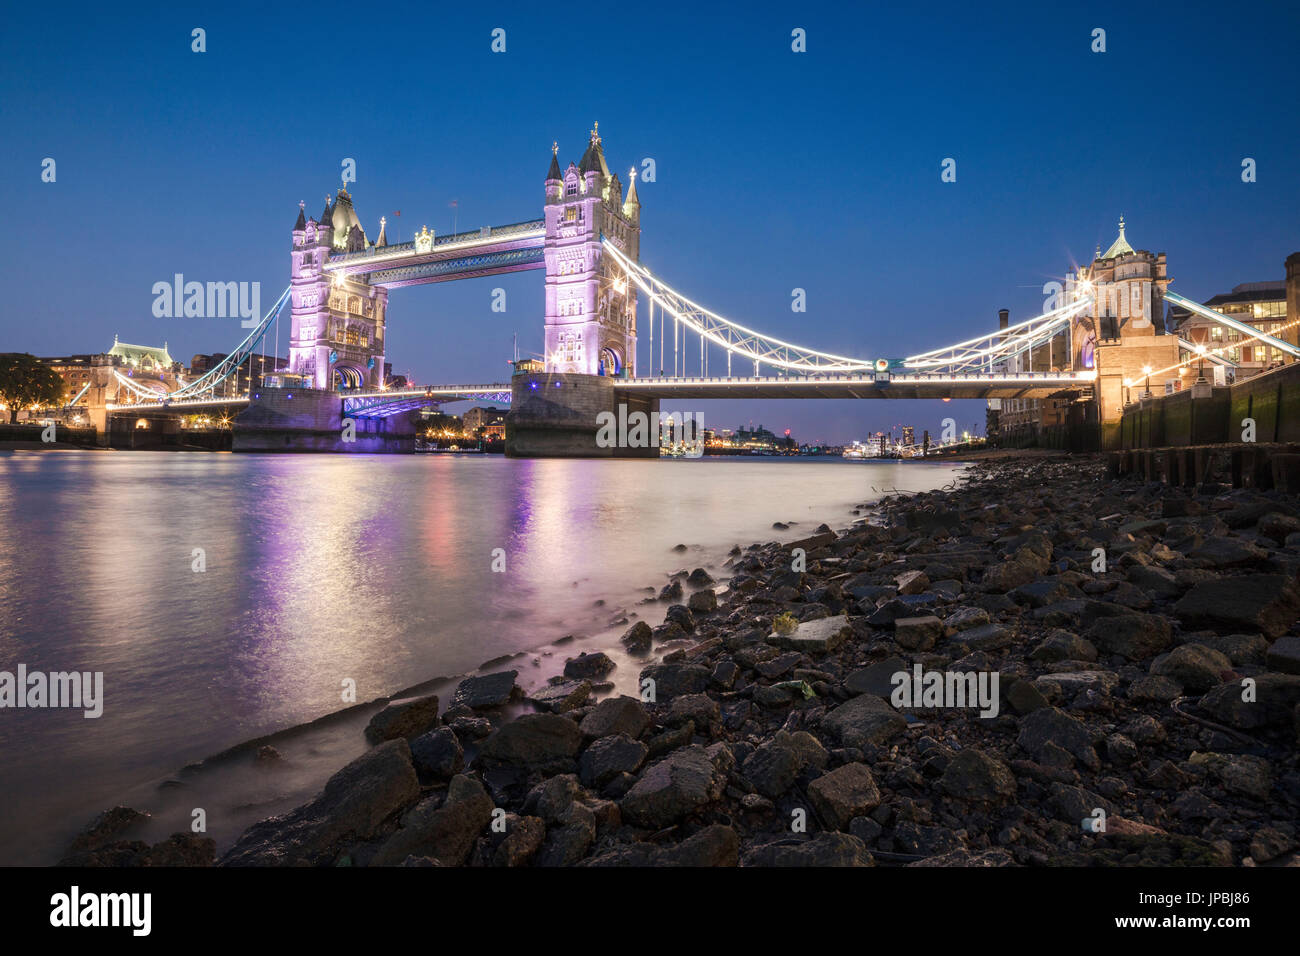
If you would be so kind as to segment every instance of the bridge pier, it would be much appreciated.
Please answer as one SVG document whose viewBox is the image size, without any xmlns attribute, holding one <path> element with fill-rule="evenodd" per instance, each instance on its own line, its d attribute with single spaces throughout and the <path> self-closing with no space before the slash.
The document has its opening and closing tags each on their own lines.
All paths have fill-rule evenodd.
<svg viewBox="0 0 1300 956">
<path fill-rule="evenodd" d="M 255 392 L 250 404 L 233 422 L 233 452 L 332 452 L 355 453 L 413 453 L 417 429 L 413 412 L 395 414 L 386 418 L 367 418 L 345 419 L 342 413 L 342 400 L 335 391 L 307 388 L 280 388 L 264 386 Z"/>
<path fill-rule="evenodd" d="M 569 373 L 525 373 L 513 376 L 511 409 L 506 418 L 506 456 L 522 458 L 558 457 L 563 458 L 659 458 L 659 399 L 616 392 L 619 379 L 605 376 Z M 614 421 L 627 421 L 636 411 L 646 414 L 650 423 L 645 447 L 629 447 L 622 443 L 598 443 L 602 412 L 614 416 Z"/>
</svg>

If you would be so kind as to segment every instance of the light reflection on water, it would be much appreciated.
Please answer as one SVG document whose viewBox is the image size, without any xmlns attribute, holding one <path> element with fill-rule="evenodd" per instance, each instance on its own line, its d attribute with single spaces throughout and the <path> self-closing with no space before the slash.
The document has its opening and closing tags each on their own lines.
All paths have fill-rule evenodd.
<svg viewBox="0 0 1300 956">
<path fill-rule="evenodd" d="M 605 638 L 623 631 L 609 622 L 623 608 L 658 624 L 664 606 L 638 603 L 674 569 L 706 566 L 721 581 L 726 551 L 736 544 L 806 536 L 821 522 L 846 527 L 853 506 L 880 496 L 876 489 L 922 490 L 945 484 L 959 466 L 771 459 L 668 461 L 507 460 L 494 456 L 248 456 L 176 453 L 0 452 L 0 670 L 104 671 L 106 704 L 101 719 L 55 710 L 0 710 L 0 864 L 46 861 L 53 847 L 129 790 L 229 746 L 339 710 L 342 679 L 356 680 L 358 701 L 370 700 L 439 675 L 460 675 L 502 655 L 542 647 L 569 633 Z M 542 684 L 542 673 L 524 663 L 520 681 Z M 505 549 L 506 573 L 491 571 L 495 548 Z M 631 661 L 615 672 L 620 684 L 636 677 Z M 192 571 L 195 548 L 205 552 L 206 572 Z M 787 532 L 770 530 L 775 520 L 795 522 Z"/>
</svg>

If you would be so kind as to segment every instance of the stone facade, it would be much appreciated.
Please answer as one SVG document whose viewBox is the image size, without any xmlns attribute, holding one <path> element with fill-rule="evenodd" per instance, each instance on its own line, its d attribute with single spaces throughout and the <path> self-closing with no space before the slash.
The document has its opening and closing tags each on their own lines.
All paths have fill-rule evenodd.
<svg viewBox="0 0 1300 956">
<path fill-rule="evenodd" d="M 598 131 L 594 129 L 581 163 L 561 171 L 555 153 L 545 184 L 545 370 L 552 372 L 598 375 L 636 375 L 636 289 L 603 254 L 602 237 L 613 243 L 633 261 L 639 260 L 639 207 L 633 171 L 625 198 L 619 176 L 608 171 Z"/>
<path fill-rule="evenodd" d="M 319 221 L 306 219 L 301 209 L 292 236 L 290 371 L 303 376 L 316 388 L 331 389 L 338 386 L 375 388 L 384 382 L 384 339 L 388 289 L 370 285 L 362 279 L 333 275 L 324 268 L 331 254 L 362 250 L 368 246 L 346 190 L 340 187 L 331 210 L 329 202 Z"/>
</svg>

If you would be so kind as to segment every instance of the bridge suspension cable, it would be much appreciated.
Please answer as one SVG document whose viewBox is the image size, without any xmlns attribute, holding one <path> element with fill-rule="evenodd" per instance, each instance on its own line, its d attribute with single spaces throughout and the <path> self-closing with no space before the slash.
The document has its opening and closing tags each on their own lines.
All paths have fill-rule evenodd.
<svg viewBox="0 0 1300 956">
<path fill-rule="evenodd" d="M 214 389 L 235 373 L 245 360 L 250 358 L 273 322 L 290 298 L 291 287 L 287 287 L 273 306 L 234 351 L 201 377 L 167 396 L 168 401 L 190 399 L 206 394 L 210 395 Z"/>
<path fill-rule="evenodd" d="M 1070 304 L 989 334 L 970 339 L 954 345 L 911 356 L 904 360 L 904 367 L 931 371 L 942 370 L 954 373 L 979 369 L 992 370 L 993 366 L 1046 343 L 1070 327 L 1071 320 L 1091 307 L 1094 296 L 1087 294 Z"/>
<path fill-rule="evenodd" d="M 873 368 L 872 360 L 851 358 L 801 347 L 764 334 L 724 318 L 687 298 L 651 274 L 645 267 L 633 262 L 613 244 L 605 239 L 604 248 L 624 272 L 651 301 L 678 324 L 700 335 L 702 339 L 701 372 L 703 376 L 706 360 L 702 341 L 707 340 L 733 354 L 773 367 L 812 374 L 863 371 Z M 674 335 L 674 352 L 678 349 Z"/>
</svg>

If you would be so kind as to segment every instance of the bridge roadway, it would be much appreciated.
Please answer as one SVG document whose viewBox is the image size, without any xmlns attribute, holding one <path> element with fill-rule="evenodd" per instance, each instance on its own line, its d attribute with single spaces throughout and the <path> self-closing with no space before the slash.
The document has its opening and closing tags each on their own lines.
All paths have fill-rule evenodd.
<svg viewBox="0 0 1300 956">
<path fill-rule="evenodd" d="M 1095 370 L 1077 372 L 963 374 L 895 373 L 884 379 L 872 374 L 742 378 L 641 378 L 615 382 L 616 393 L 663 399 L 943 399 L 984 399 L 1045 398 L 1064 393 L 1082 391 L 1095 383 Z"/>
</svg>

